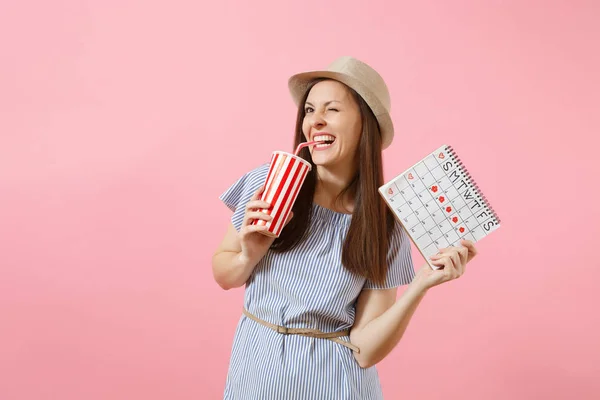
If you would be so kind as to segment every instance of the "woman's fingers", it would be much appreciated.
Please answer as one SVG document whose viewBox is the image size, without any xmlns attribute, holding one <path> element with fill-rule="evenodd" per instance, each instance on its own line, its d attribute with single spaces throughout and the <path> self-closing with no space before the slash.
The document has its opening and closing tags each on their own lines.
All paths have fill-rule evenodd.
<svg viewBox="0 0 600 400">
<path fill-rule="evenodd" d="M 445 256 L 450 256 L 453 260 L 454 264 L 458 271 L 462 274 L 464 271 L 464 267 L 468 261 L 469 252 L 468 248 L 460 246 L 462 247 L 451 247 L 440 249 L 438 254 L 431 256 L 430 259 L 433 260 L 439 259 Z"/>
<path fill-rule="evenodd" d="M 459 278 L 465 272 L 467 263 L 478 253 L 474 246 L 473 242 L 462 239 L 460 247 L 449 247 L 441 249 L 439 253 L 430 257 L 431 265 L 442 267 L 440 271 L 435 273 L 438 277 L 443 282 Z"/>
<path fill-rule="evenodd" d="M 447 247 L 439 249 L 437 254 L 435 255 L 440 255 L 446 252 L 452 248 L 453 247 Z"/>
<path fill-rule="evenodd" d="M 439 258 L 432 260 L 432 264 L 442 267 L 442 271 L 447 280 L 455 279 L 459 274 L 455 264 L 455 258 L 458 258 L 457 254 L 446 253 Z"/>
<path fill-rule="evenodd" d="M 248 202 L 246 206 L 246 210 L 269 209 L 271 206 L 271 204 L 267 202 L 259 200 L 253 200 Z"/>
<path fill-rule="evenodd" d="M 438 259 L 448 254 L 455 247 L 449 246 L 451 247 L 440 248 L 438 251 L 438 253 L 430 257 L 432 259 L 438 258 Z"/>
<path fill-rule="evenodd" d="M 459 271 L 461 275 L 465 272 L 467 261 L 468 263 L 468 258 L 469 250 L 465 247 L 460 246 L 457 251 L 460 257 L 460 271 Z"/>
<path fill-rule="evenodd" d="M 246 205 L 246 210 L 243 223 L 243 226 L 252 225 L 255 220 L 261 220 L 268 221 L 273 218 L 260 210 L 267 210 L 271 207 L 270 203 L 260 200 L 260 196 L 264 189 L 264 185 L 255 190 L 254 194 L 250 200 Z"/>
<path fill-rule="evenodd" d="M 478 252 L 473 242 L 468 240 L 461 240 L 461 244 L 467 248 L 468 250 L 468 255 L 467 262 L 473 259 L 478 253 Z"/>
<path fill-rule="evenodd" d="M 244 225 L 252 225 L 254 221 L 259 220 L 267 221 L 267 222 L 273 219 L 274 218 L 270 215 L 259 211 L 249 211 L 248 213 L 247 211 L 245 218 Z"/>
<path fill-rule="evenodd" d="M 248 234 L 255 232 L 257 232 L 266 231 L 268 228 L 266 226 L 260 225 L 249 225 L 243 228 L 243 233 Z"/>
<path fill-rule="evenodd" d="M 258 211 L 247 212 L 248 219 L 269 221 L 273 219 L 271 215 Z"/>
<path fill-rule="evenodd" d="M 433 264 L 442 268 L 438 271 L 447 279 L 444 280 L 447 280 L 452 269 L 452 262 L 450 258 L 446 256 L 442 257 L 442 258 L 432 261 L 432 265 Z"/>
<path fill-rule="evenodd" d="M 262 185 L 255 191 L 251 199 L 249 200 L 257 200 L 259 199 L 261 195 L 264 190 L 265 186 L 263 185 Z"/>
</svg>

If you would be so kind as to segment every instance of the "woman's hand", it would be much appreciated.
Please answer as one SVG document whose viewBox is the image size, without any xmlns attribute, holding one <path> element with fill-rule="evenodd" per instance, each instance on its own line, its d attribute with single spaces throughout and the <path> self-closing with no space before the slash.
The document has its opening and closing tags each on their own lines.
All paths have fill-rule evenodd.
<svg viewBox="0 0 600 400">
<path fill-rule="evenodd" d="M 426 290 L 445 282 L 456 279 L 463 275 L 466 268 L 466 264 L 472 260 L 477 254 L 477 250 L 472 241 L 465 240 L 461 240 L 462 247 L 450 247 L 442 249 L 438 253 L 430 258 L 432 264 L 438 266 L 442 267 L 442 269 L 434 270 L 427 263 L 419 270 L 413 281 L 420 285 L 422 289 Z"/>
<path fill-rule="evenodd" d="M 259 200 L 261 194 L 264 190 L 264 186 L 261 186 L 246 205 L 246 212 L 240 229 L 239 236 L 240 244 L 242 249 L 239 256 L 244 265 L 256 265 L 266 253 L 276 238 L 259 233 L 268 231 L 267 226 L 259 225 L 253 225 L 254 220 L 259 220 L 270 221 L 273 217 L 260 211 L 263 209 L 268 209 L 272 206 L 269 203 Z M 291 211 L 289 216 L 285 223 L 286 225 L 291 219 L 293 215 Z"/>
</svg>

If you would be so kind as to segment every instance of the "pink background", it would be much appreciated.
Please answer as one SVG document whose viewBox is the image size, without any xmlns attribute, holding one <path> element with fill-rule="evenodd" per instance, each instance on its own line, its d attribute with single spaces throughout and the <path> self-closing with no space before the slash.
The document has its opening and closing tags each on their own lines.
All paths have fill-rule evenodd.
<svg viewBox="0 0 600 400">
<path fill-rule="evenodd" d="M 600 361 L 598 296 L 600 219 L 598 205 L 600 108 L 599 7 L 595 1 L 367 1 L 238 2 L 230 1 L 39 1 L 24 0 L 0 2 L 0 399 L 219 399 L 222 395 L 234 329 L 241 312 L 243 290 L 222 291 L 212 279 L 211 255 L 225 231 L 230 213 L 217 196 L 245 171 L 267 161 L 272 150 L 291 150 L 295 112 L 285 82 L 293 72 L 323 67 L 339 55 L 352 55 L 370 63 L 385 76 L 391 90 L 397 137 L 385 155 L 388 180 L 443 143 L 454 145 L 502 219 L 502 228 L 478 244 L 480 254 L 461 279 L 431 291 L 418 310 L 402 342 L 378 367 L 386 398 L 393 399 L 591 399 L 600 397 Z M 416 268 L 424 261 L 414 252 Z"/>
</svg>

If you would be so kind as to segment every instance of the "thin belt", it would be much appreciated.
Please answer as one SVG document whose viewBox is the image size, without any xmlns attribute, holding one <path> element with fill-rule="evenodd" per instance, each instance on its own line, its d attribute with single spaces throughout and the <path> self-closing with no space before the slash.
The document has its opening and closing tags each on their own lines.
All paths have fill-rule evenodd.
<svg viewBox="0 0 600 400">
<path fill-rule="evenodd" d="M 358 353 L 360 353 L 359 348 L 346 341 L 339 339 L 339 337 L 349 335 L 349 330 L 345 330 L 343 331 L 326 333 L 318 330 L 303 328 L 289 328 L 273 324 L 258 318 L 243 308 L 244 315 L 256 322 L 277 332 L 284 335 L 292 334 L 317 338 L 327 339 L 345 346 Z"/>
</svg>

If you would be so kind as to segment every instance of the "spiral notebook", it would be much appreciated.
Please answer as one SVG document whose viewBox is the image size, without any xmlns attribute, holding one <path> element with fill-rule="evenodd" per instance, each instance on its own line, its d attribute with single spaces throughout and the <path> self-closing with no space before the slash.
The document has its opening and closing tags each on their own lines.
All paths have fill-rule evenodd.
<svg viewBox="0 0 600 400">
<path fill-rule="evenodd" d="M 430 263 L 429 257 L 437 253 L 439 249 L 450 246 L 460 246 L 460 240 L 465 239 L 475 242 L 479 241 L 500 227 L 500 219 L 489 202 L 483 194 L 452 146 L 443 145 L 408 169 L 379 188 L 380 194 L 404 228 L 429 265 L 435 269 L 439 268 Z"/>
</svg>

